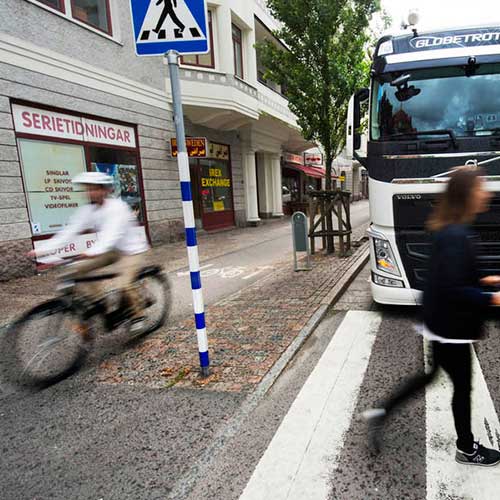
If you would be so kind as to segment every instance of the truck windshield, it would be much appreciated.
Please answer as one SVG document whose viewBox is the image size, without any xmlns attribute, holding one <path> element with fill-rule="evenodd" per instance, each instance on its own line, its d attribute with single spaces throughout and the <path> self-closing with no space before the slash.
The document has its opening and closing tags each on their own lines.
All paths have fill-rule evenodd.
<svg viewBox="0 0 500 500">
<path fill-rule="evenodd" d="M 410 79 L 406 84 L 406 88 L 391 86 L 390 82 L 399 74 L 386 75 L 387 80 L 381 79 L 374 81 L 371 108 L 371 140 L 407 140 L 411 135 L 414 139 L 420 132 L 442 130 L 451 130 L 458 137 L 500 134 L 500 64 L 478 65 L 473 75 L 467 76 L 463 67 L 439 68 L 425 70 L 409 71 L 401 74 L 410 74 Z"/>
</svg>

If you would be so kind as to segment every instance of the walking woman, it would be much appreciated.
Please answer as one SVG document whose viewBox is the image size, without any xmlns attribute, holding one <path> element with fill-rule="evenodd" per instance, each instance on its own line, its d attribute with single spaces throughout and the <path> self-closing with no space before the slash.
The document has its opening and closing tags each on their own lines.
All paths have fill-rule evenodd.
<svg viewBox="0 0 500 500">
<path fill-rule="evenodd" d="M 418 375 L 408 380 L 404 386 L 393 393 L 380 407 L 365 411 L 362 415 L 367 422 L 370 442 L 376 452 L 380 451 L 380 440 L 384 422 L 394 409 L 435 379 L 438 369 L 442 368 L 450 377 L 453 384 L 452 408 L 457 438 L 456 461 L 463 464 L 491 466 L 500 463 L 500 452 L 483 446 L 474 440 L 471 428 L 472 344 L 481 338 L 486 307 L 500 304 L 500 293 L 485 293 L 480 286 L 500 284 L 500 276 L 490 276 L 480 280 L 477 267 L 476 256 L 470 225 L 479 213 L 487 211 L 490 195 L 485 189 L 481 170 L 474 167 L 460 167 L 451 175 L 447 188 L 429 221 L 428 228 L 433 234 L 433 243 L 423 298 L 424 327 L 422 334 L 430 340 L 433 357 L 433 366 L 430 373 Z"/>
</svg>

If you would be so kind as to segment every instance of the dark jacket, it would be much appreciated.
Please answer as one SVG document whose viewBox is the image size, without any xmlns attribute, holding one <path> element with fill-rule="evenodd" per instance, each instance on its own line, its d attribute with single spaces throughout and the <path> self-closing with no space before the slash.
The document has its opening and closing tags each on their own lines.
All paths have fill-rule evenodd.
<svg viewBox="0 0 500 500">
<path fill-rule="evenodd" d="M 475 246 L 472 240 L 473 235 L 466 225 L 455 224 L 447 226 L 433 235 L 433 243 L 426 286 L 424 291 L 423 302 L 424 321 L 426 325 L 433 333 L 442 337 L 456 339 L 471 339 L 475 340 L 481 337 L 486 310 L 491 302 L 491 296 L 480 289 L 479 276 Z"/>
</svg>

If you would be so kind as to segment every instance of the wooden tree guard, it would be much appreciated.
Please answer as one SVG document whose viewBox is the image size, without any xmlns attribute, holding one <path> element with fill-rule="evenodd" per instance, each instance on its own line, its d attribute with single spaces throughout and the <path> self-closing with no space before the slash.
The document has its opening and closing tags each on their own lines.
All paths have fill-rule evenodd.
<svg viewBox="0 0 500 500">
<path fill-rule="evenodd" d="M 310 227 L 309 233 L 311 254 L 315 254 L 315 238 L 322 237 L 323 251 L 327 248 L 327 237 L 339 237 L 339 256 L 346 257 L 351 248 L 351 237 L 352 231 L 350 215 L 350 192 L 338 189 L 331 191 L 309 191 L 310 203 L 309 209 Z M 328 232 L 328 216 L 331 221 L 330 227 L 334 227 L 333 221 L 335 217 L 338 222 L 337 228 Z"/>
</svg>

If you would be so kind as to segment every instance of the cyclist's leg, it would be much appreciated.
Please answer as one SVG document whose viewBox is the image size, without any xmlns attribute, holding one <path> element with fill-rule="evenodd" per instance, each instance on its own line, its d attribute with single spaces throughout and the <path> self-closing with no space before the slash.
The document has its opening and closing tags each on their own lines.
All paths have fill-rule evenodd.
<svg viewBox="0 0 500 500">
<path fill-rule="evenodd" d="M 141 298 L 136 281 L 137 276 L 144 262 L 144 254 L 137 254 L 135 255 L 122 255 L 117 265 L 118 276 L 115 282 L 117 288 L 122 290 L 128 306 L 132 312 L 132 317 L 135 318 L 141 316 L 144 308 L 143 300 Z"/>
<path fill-rule="evenodd" d="M 91 258 L 76 262 L 68 268 L 66 268 L 62 276 L 65 279 L 76 279 L 85 277 L 93 273 L 93 272 L 116 263 L 120 258 L 120 254 L 115 251 L 111 251 Z M 105 294 L 107 285 L 105 281 L 94 281 L 90 282 L 80 283 L 77 289 L 79 294 L 83 295 L 92 301 L 96 301 L 101 298 Z"/>
</svg>

